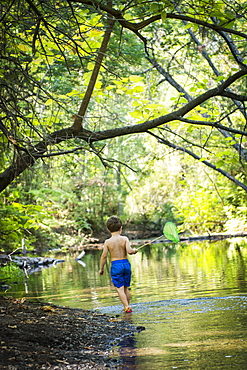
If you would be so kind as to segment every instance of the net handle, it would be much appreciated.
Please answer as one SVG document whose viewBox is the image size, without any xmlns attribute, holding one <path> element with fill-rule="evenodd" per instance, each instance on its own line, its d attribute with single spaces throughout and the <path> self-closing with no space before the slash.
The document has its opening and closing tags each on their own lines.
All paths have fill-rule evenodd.
<svg viewBox="0 0 247 370">
<path fill-rule="evenodd" d="M 162 235 L 158 237 L 151 241 L 145 243 L 138 248 L 136 249 L 138 250 L 142 248 L 147 245 L 149 245 L 155 241 L 163 237 L 165 235 Z"/>
</svg>

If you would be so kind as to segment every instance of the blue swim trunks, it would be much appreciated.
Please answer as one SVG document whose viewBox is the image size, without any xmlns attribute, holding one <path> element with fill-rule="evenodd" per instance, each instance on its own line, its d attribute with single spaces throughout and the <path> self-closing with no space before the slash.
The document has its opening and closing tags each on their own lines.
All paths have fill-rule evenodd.
<svg viewBox="0 0 247 370">
<path fill-rule="evenodd" d="M 115 287 L 119 288 L 122 286 L 130 287 L 131 275 L 131 267 L 130 263 L 127 259 L 123 259 L 121 260 L 116 260 L 111 262 L 111 269 L 110 273 L 111 275 L 112 281 Z"/>
</svg>

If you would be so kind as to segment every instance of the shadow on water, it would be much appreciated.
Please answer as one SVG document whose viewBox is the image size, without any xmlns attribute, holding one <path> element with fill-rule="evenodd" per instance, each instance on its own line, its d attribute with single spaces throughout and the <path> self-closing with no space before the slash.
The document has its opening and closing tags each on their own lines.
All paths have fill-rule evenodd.
<svg viewBox="0 0 247 370">
<path fill-rule="evenodd" d="M 123 370 L 132 369 L 138 369 L 137 360 L 137 349 L 136 351 L 137 341 L 136 339 L 133 335 L 132 337 L 128 337 L 123 339 L 119 344 L 118 349 L 118 356 L 122 361 L 121 369 Z"/>
</svg>

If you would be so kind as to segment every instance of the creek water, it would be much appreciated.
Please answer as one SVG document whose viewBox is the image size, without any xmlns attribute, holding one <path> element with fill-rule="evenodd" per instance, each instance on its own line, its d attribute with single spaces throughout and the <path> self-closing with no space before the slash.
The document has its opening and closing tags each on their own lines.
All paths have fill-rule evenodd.
<svg viewBox="0 0 247 370">
<path fill-rule="evenodd" d="M 46 268 L 27 277 L 21 275 L 17 282 L 7 280 L 12 287 L 5 295 L 18 298 L 25 297 L 31 300 L 37 299 L 54 304 L 93 310 L 111 315 L 119 315 L 119 317 L 145 329 L 131 337 L 124 338 L 112 352 L 112 356 L 121 358 L 124 364 L 118 369 L 158 369 L 247 369 L 247 286 L 246 282 L 247 262 L 247 243 L 244 238 L 234 238 L 223 241 L 211 243 L 203 241 L 199 243 L 173 245 L 155 244 L 143 248 L 135 255 L 129 257 L 132 267 L 131 297 L 133 314 L 124 314 L 109 276 L 109 261 L 106 267 L 104 277 L 98 274 L 101 251 L 88 251 L 79 263 L 72 255 L 61 256 L 65 261 L 52 267 Z"/>
</svg>

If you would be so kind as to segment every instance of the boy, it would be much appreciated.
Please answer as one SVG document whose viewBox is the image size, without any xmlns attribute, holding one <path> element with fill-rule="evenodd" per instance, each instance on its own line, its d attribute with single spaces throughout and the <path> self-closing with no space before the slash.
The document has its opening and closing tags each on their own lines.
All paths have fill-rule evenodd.
<svg viewBox="0 0 247 370">
<path fill-rule="evenodd" d="M 130 243 L 128 238 L 120 235 L 122 230 L 122 224 L 121 219 L 115 216 L 111 216 L 107 221 L 106 225 L 111 234 L 111 237 L 105 241 L 103 250 L 100 261 L 100 269 L 99 274 L 103 276 L 104 270 L 104 266 L 106 262 L 107 258 L 108 252 L 110 252 L 111 262 L 111 275 L 112 281 L 117 291 L 119 297 L 124 307 L 124 311 L 128 313 L 133 312 L 129 306 L 130 300 L 130 293 L 128 287 L 130 286 L 131 274 L 131 266 L 127 258 L 127 254 L 136 254 L 138 250 L 131 248 Z"/>
</svg>

